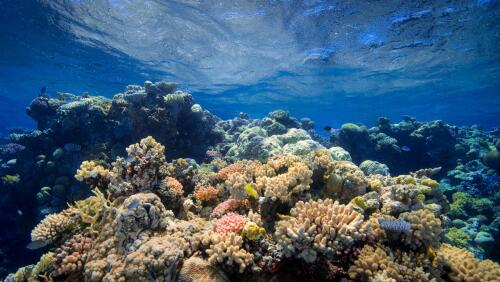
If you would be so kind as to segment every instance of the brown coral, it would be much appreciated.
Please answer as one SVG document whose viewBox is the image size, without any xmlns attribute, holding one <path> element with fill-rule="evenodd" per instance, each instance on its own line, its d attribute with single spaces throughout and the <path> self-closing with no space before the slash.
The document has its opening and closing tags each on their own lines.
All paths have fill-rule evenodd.
<svg viewBox="0 0 500 282">
<path fill-rule="evenodd" d="M 192 257 L 184 261 L 179 274 L 178 282 L 229 282 L 229 280 L 225 274 L 219 269 L 205 260 L 201 258 L 197 257 Z"/>
<path fill-rule="evenodd" d="M 182 184 L 179 181 L 172 177 L 166 177 L 163 181 L 163 182 L 169 190 L 171 192 L 178 196 L 182 196 L 184 192 Z"/>
<path fill-rule="evenodd" d="M 243 243 L 243 239 L 241 236 L 234 233 L 220 234 L 212 232 L 208 232 L 204 237 L 202 241 L 202 245 L 209 245 L 209 248 L 204 251 L 209 255 L 208 261 L 211 263 L 225 263 L 230 266 L 234 264 L 239 267 L 239 272 L 243 272 L 247 267 L 253 265 L 253 255 L 242 248 Z"/>
<path fill-rule="evenodd" d="M 87 258 L 87 253 L 92 246 L 92 239 L 89 237 L 81 234 L 77 234 L 63 244 L 60 248 L 56 249 L 55 254 L 56 259 L 55 264 L 55 270 L 53 273 L 54 276 L 58 276 L 82 271 Z"/>
<path fill-rule="evenodd" d="M 231 164 L 223 168 L 217 172 L 217 177 L 222 180 L 227 180 L 230 175 L 236 173 L 242 172 L 244 170 L 244 166 L 242 164 L 238 163 L 233 163 L 235 164 Z"/>
</svg>

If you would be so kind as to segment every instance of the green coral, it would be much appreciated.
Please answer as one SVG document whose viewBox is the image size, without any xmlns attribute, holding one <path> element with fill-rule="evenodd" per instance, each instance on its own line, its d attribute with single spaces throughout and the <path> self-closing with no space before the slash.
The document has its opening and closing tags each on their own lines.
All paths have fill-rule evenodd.
<svg viewBox="0 0 500 282">
<path fill-rule="evenodd" d="M 77 201 L 72 205 L 69 205 L 69 209 L 71 213 L 76 214 L 80 217 L 81 221 L 85 224 L 90 225 L 90 230 L 93 230 L 94 225 L 99 219 L 104 212 L 111 207 L 111 203 L 104 195 L 101 191 L 96 188 L 93 190 L 94 196 L 89 197 L 83 200 Z"/>
<path fill-rule="evenodd" d="M 454 227 L 448 230 L 445 235 L 446 240 L 451 244 L 455 246 L 463 248 L 467 246 L 468 246 L 468 242 L 471 240 L 470 236 L 466 232 L 461 229 Z"/>
<path fill-rule="evenodd" d="M 2 181 L 6 184 L 11 185 L 15 185 L 19 183 L 20 181 L 20 175 L 18 174 L 12 175 L 8 175 L 8 174 L 2 177 Z"/>
<path fill-rule="evenodd" d="M 361 196 L 356 196 L 356 197 L 352 199 L 350 203 L 353 205 L 358 207 L 364 210 L 367 208 L 366 204 L 366 200 Z"/>
<path fill-rule="evenodd" d="M 491 212 L 492 207 L 494 207 L 494 202 L 487 198 L 473 198 L 472 200 L 471 209 L 477 213 L 480 214 L 487 214 Z"/>
<path fill-rule="evenodd" d="M 451 205 L 450 206 L 449 216 L 454 217 L 467 217 L 467 214 L 466 209 L 470 208 L 470 207 L 472 203 L 472 197 L 466 193 L 462 192 L 457 192 L 452 195 L 452 199 L 453 201 Z"/>
<path fill-rule="evenodd" d="M 50 272 L 50 270 L 52 266 L 56 259 L 53 253 L 52 252 L 48 252 L 41 257 L 39 261 L 35 266 L 32 271 L 30 277 L 27 281 L 39 281 L 39 276 L 43 276 Z"/>
</svg>

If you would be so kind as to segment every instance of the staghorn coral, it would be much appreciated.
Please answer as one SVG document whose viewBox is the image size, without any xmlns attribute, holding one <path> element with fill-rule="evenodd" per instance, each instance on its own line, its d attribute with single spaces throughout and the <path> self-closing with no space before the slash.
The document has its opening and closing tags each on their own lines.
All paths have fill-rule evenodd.
<svg viewBox="0 0 500 282">
<path fill-rule="evenodd" d="M 216 221 L 215 228 L 216 232 L 219 233 L 229 233 L 234 232 L 232 233 L 240 234 L 244 227 L 247 222 L 247 218 L 233 212 L 229 212 Z"/>
<path fill-rule="evenodd" d="M 298 202 L 290 212 L 290 218 L 278 222 L 275 234 L 279 244 L 283 249 L 284 254 L 288 257 L 293 255 L 309 263 L 314 262 L 319 254 L 330 256 L 339 250 L 343 250 L 352 246 L 355 241 L 361 239 L 365 232 L 361 227 L 363 220 L 363 216 L 354 210 L 351 205 L 341 205 L 330 199 L 324 201 L 320 200 L 316 201 L 311 200 L 307 202 Z"/>
<path fill-rule="evenodd" d="M 94 226 L 102 216 L 105 211 L 110 208 L 111 204 L 109 200 L 105 198 L 104 194 L 96 188 L 93 191 L 94 196 L 89 197 L 83 200 L 77 201 L 73 204 L 69 204 L 68 212 L 72 214 L 77 215 L 79 219 L 82 223 L 89 224 L 90 230 L 95 231 Z"/>
<path fill-rule="evenodd" d="M 411 228 L 409 232 L 404 233 L 403 240 L 404 242 L 414 249 L 419 248 L 435 247 L 439 246 L 440 240 L 435 239 L 440 237 L 442 231 L 441 220 L 435 217 L 434 213 L 428 210 L 422 209 L 413 212 L 402 214 L 402 218 L 411 224 Z"/>
<path fill-rule="evenodd" d="M 444 243 L 437 251 L 437 255 L 433 263 L 444 271 L 449 280 L 456 282 L 460 281 L 469 282 L 489 282 L 498 281 L 500 274 L 500 266 L 496 263 L 490 260 L 478 261 L 480 260 L 475 259 L 473 254 L 464 249 L 460 249 Z"/>
</svg>

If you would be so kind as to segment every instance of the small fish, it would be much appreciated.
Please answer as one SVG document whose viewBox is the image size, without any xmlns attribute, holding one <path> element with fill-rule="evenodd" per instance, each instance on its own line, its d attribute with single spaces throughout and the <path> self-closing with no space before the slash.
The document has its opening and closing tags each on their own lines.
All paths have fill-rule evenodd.
<svg viewBox="0 0 500 282">
<path fill-rule="evenodd" d="M 29 243 L 26 247 L 28 249 L 32 250 L 36 250 L 42 248 L 46 246 L 51 242 L 47 240 L 37 240 Z"/>
<path fill-rule="evenodd" d="M 259 198 L 258 192 L 255 189 L 252 184 L 246 184 L 244 187 L 245 192 L 252 198 L 256 199 L 260 199 Z"/>
<path fill-rule="evenodd" d="M 405 152 L 410 152 L 411 150 L 411 148 L 405 145 L 401 147 L 401 150 Z"/>
<path fill-rule="evenodd" d="M 134 198 L 132 201 L 127 207 L 128 210 L 134 210 L 140 203 L 140 199 L 138 198 Z"/>
<path fill-rule="evenodd" d="M 327 126 L 329 125 L 326 126 L 322 129 L 331 134 L 335 134 L 333 133 L 337 132 L 337 129 L 336 129 L 331 126 Z"/>
<path fill-rule="evenodd" d="M 18 209 L 17 210 L 17 214 L 20 216 L 24 215 L 23 214 L 22 210 Z"/>
</svg>

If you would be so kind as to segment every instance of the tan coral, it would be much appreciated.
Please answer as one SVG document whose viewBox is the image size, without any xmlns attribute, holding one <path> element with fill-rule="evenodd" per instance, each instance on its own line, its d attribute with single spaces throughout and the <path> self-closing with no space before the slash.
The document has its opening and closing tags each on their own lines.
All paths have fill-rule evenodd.
<svg viewBox="0 0 500 282">
<path fill-rule="evenodd" d="M 337 251 L 350 247 L 355 241 L 360 239 L 365 235 L 365 231 L 361 228 L 364 216 L 353 210 L 352 205 L 341 205 L 330 199 L 324 201 L 320 200 L 316 201 L 311 200 L 307 202 L 298 202 L 290 212 L 290 218 L 278 222 L 276 228 L 276 235 L 278 243 L 282 246 L 284 254 L 288 257 L 294 255 L 305 260 L 307 262 L 314 262 L 318 254 L 332 255 Z"/>
<path fill-rule="evenodd" d="M 207 261 L 201 258 L 197 257 L 191 257 L 183 262 L 179 275 L 178 282 L 229 282 L 229 280 L 222 270 L 211 264 Z"/>
<path fill-rule="evenodd" d="M 346 203 L 357 196 L 361 196 L 366 193 L 366 189 L 368 186 L 368 182 L 363 172 L 355 165 L 351 162 L 347 161 L 335 161 L 330 172 L 327 172 L 324 177 L 326 184 L 324 190 L 324 195 L 333 198 L 338 199 L 342 202 Z"/>
<path fill-rule="evenodd" d="M 100 185 L 109 181 L 110 175 L 110 171 L 103 167 L 104 166 L 99 165 L 94 161 L 83 161 L 80 166 L 76 173 L 75 178 L 79 181 L 85 182 L 93 187 Z"/>
<path fill-rule="evenodd" d="M 256 179 L 256 188 L 264 192 L 264 196 L 271 199 L 273 201 L 279 200 L 282 202 L 287 203 L 291 202 L 293 196 L 298 196 L 303 192 L 309 190 L 312 182 L 312 172 L 306 164 L 301 161 L 298 157 L 286 155 L 272 159 L 266 165 L 273 168 L 277 175 L 273 177 L 266 176 L 258 177 Z"/>
<path fill-rule="evenodd" d="M 500 275 L 500 265 L 490 260 L 484 260 L 482 261 L 475 259 L 473 254 L 464 249 L 457 248 L 448 244 L 444 244 L 437 250 L 437 255 L 435 259 L 434 264 L 440 268 L 444 268 L 451 281 L 457 282 L 461 281 L 466 282 L 494 282 L 499 281 Z"/>
<path fill-rule="evenodd" d="M 425 273 L 423 266 L 428 266 L 430 262 L 428 260 L 421 258 L 418 254 L 401 252 L 394 254 L 388 249 L 380 245 L 375 246 L 365 245 L 361 251 L 357 259 L 349 269 L 348 273 L 351 279 L 366 281 L 395 281 L 399 282 L 410 281 L 436 281 L 427 273 Z"/>
<path fill-rule="evenodd" d="M 411 223 L 411 228 L 409 232 L 404 233 L 403 237 L 403 241 L 411 247 L 415 249 L 420 248 L 435 247 L 439 247 L 439 238 L 442 231 L 441 223 L 440 219 L 435 217 L 434 213 L 428 210 L 423 209 L 408 213 L 402 214 L 402 218 L 407 221 Z"/>
<path fill-rule="evenodd" d="M 55 214 L 49 214 L 32 230 L 31 235 L 31 240 L 34 241 L 39 241 L 37 240 L 52 242 L 62 236 L 64 232 L 68 230 L 75 221 L 67 211 L 63 211 L 63 212 Z"/>
<path fill-rule="evenodd" d="M 253 254 L 242 248 L 243 242 L 242 236 L 232 233 L 224 234 L 220 234 L 212 232 L 209 232 L 204 235 L 202 242 L 203 245 L 209 245 L 209 248 L 204 251 L 209 255 L 208 261 L 211 263 L 225 263 L 230 266 L 234 265 L 238 266 L 239 272 L 243 272 L 248 267 L 253 265 Z"/>
</svg>

